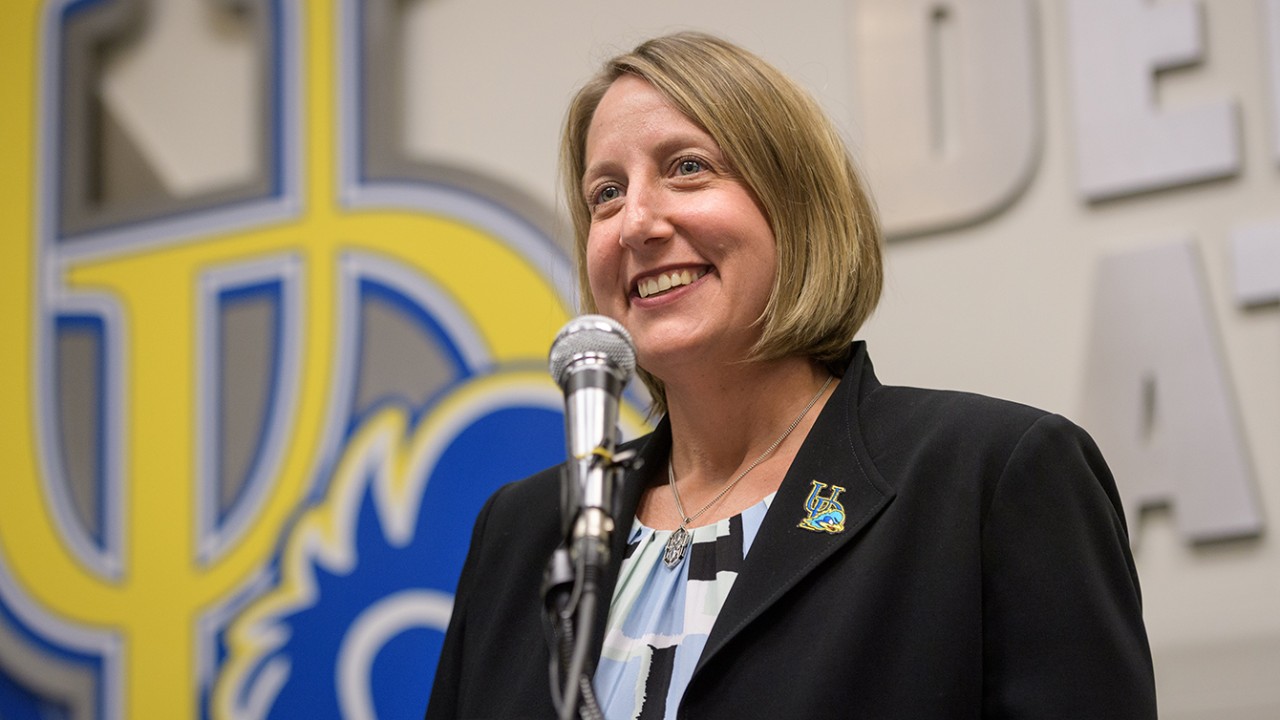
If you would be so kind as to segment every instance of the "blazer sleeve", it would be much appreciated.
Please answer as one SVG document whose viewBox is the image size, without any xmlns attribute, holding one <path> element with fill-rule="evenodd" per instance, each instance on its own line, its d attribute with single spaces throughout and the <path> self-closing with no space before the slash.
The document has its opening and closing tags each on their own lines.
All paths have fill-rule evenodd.
<svg viewBox="0 0 1280 720">
<path fill-rule="evenodd" d="M 459 716 L 459 704 L 462 693 L 461 683 L 464 672 L 464 661 L 463 654 L 467 601 L 475 585 L 485 528 L 496 499 L 502 490 L 490 496 L 482 508 L 475 523 L 467 557 L 460 575 L 449 624 L 439 659 L 425 716 L 425 720 L 450 720 Z"/>
<path fill-rule="evenodd" d="M 988 489 L 982 534 L 983 602 L 984 718 L 1153 720 L 1157 717 L 1152 662 L 1142 616 L 1140 591 L 1120 501 L 1112 476 L 1095 444 L 1083 430 L 1058 415 L 1045 415 L 1031 425 L 1018 442 L 995 486 Z"/>
</svg>

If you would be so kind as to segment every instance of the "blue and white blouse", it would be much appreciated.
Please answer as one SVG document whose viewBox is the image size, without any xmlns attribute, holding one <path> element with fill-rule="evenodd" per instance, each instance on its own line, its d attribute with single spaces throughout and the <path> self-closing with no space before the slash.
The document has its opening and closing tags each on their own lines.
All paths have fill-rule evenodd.
<svg viewBox="0 0 1280 720">
<path fill-rule="evenodd" d="M 634 521 L 609 613 L 601 657 L 593 681 L 603 713 L 608 720 L 673 718 L 712 628 L 773 499 L 773 494 L 738 515 L 692 530 L 692 540 L 683 559 L 672 569 L 663 564 L 664 547 L 674 531 L 658 531 Z"/>
</svg>

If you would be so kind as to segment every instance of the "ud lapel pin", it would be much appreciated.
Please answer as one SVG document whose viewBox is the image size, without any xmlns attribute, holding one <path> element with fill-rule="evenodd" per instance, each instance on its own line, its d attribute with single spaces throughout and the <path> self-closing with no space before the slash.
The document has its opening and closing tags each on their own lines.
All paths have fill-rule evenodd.
<svg viewBox="0 0 1280 720">
<path fill-rule="evenodd" d="M 815 480 L 805 504 L 807 515 L 797 526 L 815 532 L 839 533 L 845 530 L 845 512 L 841 503 L 837 499 L 840 494 L 846 490 L 842 486 L 830 486 L 831 493 L 824 498 L 821 493 L 828 486 Z"/>
</svg>

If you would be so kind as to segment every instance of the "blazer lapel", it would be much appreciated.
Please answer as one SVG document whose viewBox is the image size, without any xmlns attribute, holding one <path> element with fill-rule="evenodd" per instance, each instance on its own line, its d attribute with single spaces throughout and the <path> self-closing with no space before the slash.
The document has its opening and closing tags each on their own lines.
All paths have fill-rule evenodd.
<svg viewBox="0 0 1280 720">
<path fill-rule="evenodd" d="M 695 675 L 721 648 L 834 552 L 855 539 L 892 499 L 893 491 L 876 472 L 863 445 L 857 422 L 857 401 L 868 383 L 876 383 L 860 345 L 841 383 L 821 413 L 784 478 L 746 558 L 743 567 L 714 624 L 706 646 L 694 671 Z M 837 497 L 845 512 L 844 530 L 832 533 L 803 529 L 799 525 L 808 515 L 807 503 L 815 481 L 824 485 L 820 496 L 830 497 L 834 487 L 844 488 Z"/>
</svg>

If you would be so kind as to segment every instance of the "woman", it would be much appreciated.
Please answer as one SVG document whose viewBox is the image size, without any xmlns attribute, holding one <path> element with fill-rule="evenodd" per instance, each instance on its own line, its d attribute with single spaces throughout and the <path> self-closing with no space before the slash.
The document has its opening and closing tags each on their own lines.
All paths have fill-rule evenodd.
<svg viewBox="0 0 1280 720">
<path fill-rule="evenodd" d="M 1155 718 L 1153 678 L 1137 583 L 1116 487 L 1097 449 L 1084 432 L 1059 416 L 975 395 L 881 386 L 862 344 L 850 341 L 877 301 L 881 284 L 880 237 L 872 206 L 840 137 L 812 100 L 776 70 L 746 51 L 707 35 L 686 33 L 653 39 L 612 61 L 578 93 L 569 111 L 561 153 L 585 310 L 613 316 L 629 330 L 661 423 L 635 444 L 645 464 L 626 476 L 611 569 L 602 586 L 615 589 L 596 621 L 603 645 L 593 678 L 606 716 L 715 718 Z M 553 717 L 539 599 L 543 563 L 559 542 L 558 471 L 553 469 L 503 488 L 490 499 L 476 523 L 427 717 Z"/>
</svg>

